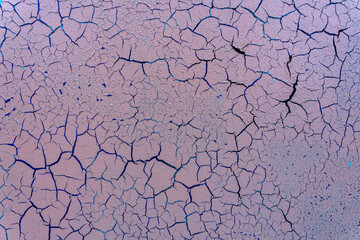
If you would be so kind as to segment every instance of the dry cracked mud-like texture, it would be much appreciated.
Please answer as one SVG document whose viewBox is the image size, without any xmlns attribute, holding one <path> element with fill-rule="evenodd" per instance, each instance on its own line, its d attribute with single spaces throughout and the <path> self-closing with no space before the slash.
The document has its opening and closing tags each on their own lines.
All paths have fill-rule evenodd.
<svg viewBox="0 0 360 240">
<path fill-rule="evenodd" d="M 359 1 L 313 0 L 195 0 L 191 1 L 131 0 L 0 0 L 0 239 L 52 239 L 85 240 L 109 239 L 360 239 L 360 78 Z"/>
</svg>

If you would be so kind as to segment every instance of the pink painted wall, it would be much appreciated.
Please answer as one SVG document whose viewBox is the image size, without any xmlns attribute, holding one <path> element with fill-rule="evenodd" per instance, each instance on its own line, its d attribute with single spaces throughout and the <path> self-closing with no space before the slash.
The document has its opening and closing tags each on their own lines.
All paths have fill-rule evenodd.
<svg viewBox="0 0 360 240">
<path fill-rule="evenodd" d="M 360 130 L 359 5 L 354 1 L 243 0 L 163 1 L 152 0 L 132 1 L 66 1 L 2 0 L 0 4 L 0 239 L 40 240 L 45 239 L 266 239 L 360 239 Z"/>
</svg>

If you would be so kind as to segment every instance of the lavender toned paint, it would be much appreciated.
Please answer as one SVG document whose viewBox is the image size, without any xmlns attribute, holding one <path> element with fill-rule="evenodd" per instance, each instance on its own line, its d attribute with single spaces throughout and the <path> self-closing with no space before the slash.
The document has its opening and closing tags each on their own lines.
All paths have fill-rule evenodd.
<svg viewBox="0 0 360 240">
<path fill-rule="evenodd" d="M 249 0 L 139 1 L 121 0 L 117 1 L 33 0 L 0 0 L 0 240 L 155 239 L 337 239 L 360 239 L 360 126 L 359 3 L 355 1 Z"/>
</svg>

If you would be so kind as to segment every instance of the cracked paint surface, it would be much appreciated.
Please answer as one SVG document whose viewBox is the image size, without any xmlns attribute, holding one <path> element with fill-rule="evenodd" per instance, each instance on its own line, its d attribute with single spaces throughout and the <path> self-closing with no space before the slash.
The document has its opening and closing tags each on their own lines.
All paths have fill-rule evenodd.
<svg viewBox="0 0 360 240">
<path fill-rule="evenodd" d="M 180 1 L 144 0 L 138 1 L 2 0 L 0 4 L 0 239 L 266 239 L 360 239 L 360 128 L 359 5 L 358 1 L 244 0 L 206 0 Z"/>
</svg>

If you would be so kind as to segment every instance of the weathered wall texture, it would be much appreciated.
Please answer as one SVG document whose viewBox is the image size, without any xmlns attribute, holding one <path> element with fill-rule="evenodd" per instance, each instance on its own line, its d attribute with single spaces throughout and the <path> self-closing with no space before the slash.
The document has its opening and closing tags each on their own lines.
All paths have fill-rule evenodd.
<svg viewBox="0 0 360 240">
<path fill-rule="evenodd" d="M 359 1 L 246 0 L 140 1 L 81 0 L 2 0 L 0 6 L 0 239 L 66 239 L 70 240 L 129 239 L 360 239 L 360 130 Z"/>
</svg>

